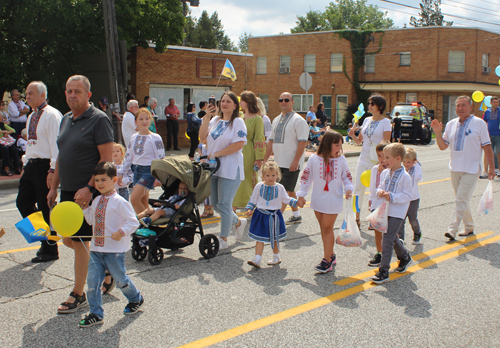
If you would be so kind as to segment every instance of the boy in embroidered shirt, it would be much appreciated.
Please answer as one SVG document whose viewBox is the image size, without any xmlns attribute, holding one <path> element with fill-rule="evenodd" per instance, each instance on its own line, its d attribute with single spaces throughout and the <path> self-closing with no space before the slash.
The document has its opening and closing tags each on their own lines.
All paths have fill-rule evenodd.
<svg viewBox="0 0 500 348">
<path fill-rule="evenodd" d="M 102 305 L 101 285 L 105 277 L 105 271 L 108 270 L 116 283 L 116 287 L 120 289 L 129 302 L 124 310 L 124 314 L 128 315 L 137 313 L 144 302 L 144 298 L 126 273 L 125 262 L 125 254 L 130 248 L 130 236 L 137 228 L 138 222 L 131 204 L 118 194 L 115 189 L 117 178 L 116 167 L 110 162 L 100 162 L 94 170 L 95 187 L 102 194 L 93 201 L 92 206 L 83 210 L 86 221 L 93 226 L 93 237 L 91 242 L 87 281 L 88 290 L 87 290 L 90 313 L 78 323 L 81 328 L 103 323 L 104 311 Z"/>
<path fill-rule="evenodd" d="M 412 193 L 411 178 L 401 165 L 406 152 L 404 146 L 400 143 L 392 143 L 384 148 L 385 163 L 387 167 L 381 174 L 380 179 L 380 183 L 377 189 L 377 196 L 388 201 L 388 225 L 387 232 L 383 235 L 382 244 L 382 255 L 380 268 L 376 275 L 371 278 L 372 282 L 379 284 L 389 281 L 389 271 L 393 247 L 400 262 L 395 272 L 400 273 L 405 273 L 412 261 L 409 253 L 397 236 L 399 230 L 404 221 L 409 205 Z"/>
<path fill-rule="evenodd" d="M 412 244 L 414 245 L 421 244 L 421 238 L 422 234 L 417 217 L 418 213 L 420 197 L 418 187 L 418 183 L 422 178 L 422 173 L 421 166 L 417 159 L 417 154 L 415 150 L 411 148 L 407 148 L 403 162 L 406 172 L 411 176 L 412 192 L 412 196 L 408 210 L 407 215 L 414 234 Z M 404 241 L 405 233 L 404 226 L 405 228 L 406 216 L 405 220 L 401 227 L 400 231 L 398 233 L 398 237 Z"/>
<path fill-rule="evenodd" d="M 152 221 L 154 221 L 164 216 L 168 217 L 173 216 L 183 203 L 190 192 L 187 186 L 184 182 L 180 182 L 178 190 L 178 194 L 171 196 L 167 201 L 171 203 L 175 204 L 175 210 L 168 206 L 163 206 L 159 208 L 153 208 L 151 207 L 138 214 L 137 218 L 138 218 L 140 223 L 145 227 L 148 228 Z"/>
</svg>

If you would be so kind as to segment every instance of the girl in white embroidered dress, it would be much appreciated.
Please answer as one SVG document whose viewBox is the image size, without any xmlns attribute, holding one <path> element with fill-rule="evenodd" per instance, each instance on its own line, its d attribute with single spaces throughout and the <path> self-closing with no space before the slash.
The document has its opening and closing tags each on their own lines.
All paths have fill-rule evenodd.
<svg viewBox="0 0 500 348">
<path fill-rule="evenodd" d="M 333 250 L 334 244 L 334 237 L 333 228 L 338 214 L 343 211 L 343 187 L 345 191 L 346 199 L 350 197 L 353 189 L 352 178 L 345 157 L 341 154 L 342 150 L 343 138 L 340 133 L 333 131 L 326 132 L 321 141 L 317 154 L 310 157 L 300 180 L 300 187 L 297 193 L 299 207 L 303 207 L 306 202 L 305 197 L 312 184 L 313 188 L 311 198 L 311 207 L 314 211 L 320 227 L 324 251 L 324 258 L 315 269 L 319 272 L 325 273 L 332 270 L 332 266 L 336 263 L 336 256 Z"/>
</svg>

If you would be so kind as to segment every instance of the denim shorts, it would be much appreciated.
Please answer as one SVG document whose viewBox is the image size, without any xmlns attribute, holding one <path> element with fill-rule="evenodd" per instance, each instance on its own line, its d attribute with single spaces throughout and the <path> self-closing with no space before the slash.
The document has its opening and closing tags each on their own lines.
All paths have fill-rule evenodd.
<svg viewBox="0 0 500 348">
<path fill-rule="evenodd" d="M 498 135 L 492 135 L 494 136 L 490 136 L 490 137 L 492 148 L 496 154 L 500 154 L 500 136 Z"/>
<path fill-rule="evenodd" d="M 154 184 L 156 179 L 151 175 L 151 166 L 150 166 L 133 165 L 133 172 L 134 176 L 133 181 L 134 186 L 138 184 L 145 187 L 150 190 L 154 189 Z"/>
</svg>

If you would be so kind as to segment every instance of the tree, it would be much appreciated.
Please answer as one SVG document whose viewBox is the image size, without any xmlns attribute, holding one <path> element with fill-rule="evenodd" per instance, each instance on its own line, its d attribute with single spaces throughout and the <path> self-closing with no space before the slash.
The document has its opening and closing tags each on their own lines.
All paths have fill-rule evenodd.
<svg viewBox="0 0 500 348">
<path fill-rule="evenodd" d="M 449 26 L 453 25 L 453 21 L 444 21 L 444 17 L 441 13 L 441 0 L 423 0 L 420 4 L 421 10 L 419 14 L 420 18 L 416 19 L 413 15 L 410 19 L 410 25 L 415 27 L 436 26 Z"/>
<path fill-rule="evenodd" d="M 51 104 L 63 110 L 67 109 L 64 94 L 64 86 L 68 77 L 74 74 L 81 73 L 80 62 L 82 54 L 90 54 L 105 50 L 103 13 L 101 1 L 93 0 L 84 1 L 72 0 L 2 0 L 0 4 L 0 51 L 0 92 L 16 88 L 23 90 L 31 80 L 40 80 L 47 84 Z M 179 44 L 182 38 L 184 22 L 181 3 L 176 0 L 115 0 L 116 4 L 119 38 L 126 41 L 129 47 L 137 45 L 147 48 L 150 42 L 156 43 L 156 52 L 164 52 L 168 44 Z"/>
<path fill-rule="evenodd" d="M 186 45 L 193 47 L 196 47 L 225 50 L 236 51 L 236 48 L 228 35 L 225 34 L 224 28 L 218 16 L 217 12 L 215 12 L 209 17 L 208 12 L 204 10 L 199 19 L 190 16 L 187 17 L 186 26 Z"/>
<path fill-rule="evenodd" d="M 238 48 L 240 52 L 248 52 L 249 47 L 248 45 L 248 41 L 252 36 L 252 34 L 250 33 L 245 32 L 239 36 Z"/>
<path fill-rule="evenodd" d="M 317 11 L 311 10 L 307 12 L 306 16 L 297 16 L 296 27 L 291 29 L 291 33 L 297 33 L 318 31 L 322 31 L 329 30 L 329 24 L 326 22 L 324 13 Z"/>
</svg>

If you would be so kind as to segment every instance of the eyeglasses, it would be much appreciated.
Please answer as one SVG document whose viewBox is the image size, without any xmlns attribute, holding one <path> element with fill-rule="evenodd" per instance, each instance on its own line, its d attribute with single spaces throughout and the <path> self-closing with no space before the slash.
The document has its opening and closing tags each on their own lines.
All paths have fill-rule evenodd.
<svg viewBox="0 0 500 348">
<path fill-rule="evenodd" d="M 287 103 L 291 100 L 287 98 L 284 99 L 279 99 L 279 103 L 285 102 L 286 103 Z"/>
</svg>

